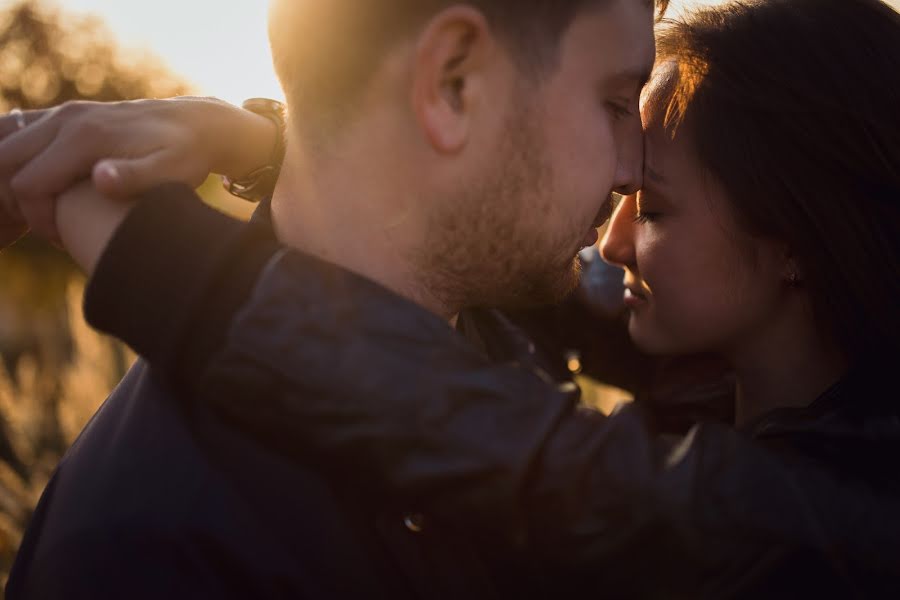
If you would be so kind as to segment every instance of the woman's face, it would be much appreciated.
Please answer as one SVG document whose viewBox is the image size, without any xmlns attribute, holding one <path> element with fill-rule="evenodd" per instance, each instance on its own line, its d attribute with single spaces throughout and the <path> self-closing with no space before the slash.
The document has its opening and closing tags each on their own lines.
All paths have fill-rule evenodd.
<svg viewBox="0 0 900 600">
<path fill-rule="evenodd" d="M 664 80 L 658 75 L 651 83 L 641 109 L 646 135 L 646 159 L 643 189 L 636 195 L 624 198 L 618 207 L 602 245 L 603 259 L 625 268 L 626 303 L 631 311 L 629 329 L 636 344 L 649 353 L 682 354 L 706 352 L 739 353 L 742 345 L 752 344 L 755 337 L 772 324 L 784 298 L 788 265 L 784 245 L 751 237 L 738 228 L 728 196 L 699 163 L 684 129 L 675 136 L 663 126 L 664 109 L 653 98 Z"/>
</svg>

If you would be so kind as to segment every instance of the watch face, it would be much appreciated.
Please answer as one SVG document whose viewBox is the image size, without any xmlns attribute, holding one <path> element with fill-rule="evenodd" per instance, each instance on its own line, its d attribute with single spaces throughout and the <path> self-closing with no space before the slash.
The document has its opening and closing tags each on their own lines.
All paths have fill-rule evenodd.
<svg viewBox="0 0 900 600">
<path fill-rule="evenodd" d="M 239 180 L 232 180 L 226 176 L 222 176 L 222 183 L 227 192 L 237 197 L 253 202 L 258 202 L 273 195 L 275 186 L 277 182 L 280 170 L 272 166 L 266 166 L 252 172 L 245 177 Z"/>
</svg>

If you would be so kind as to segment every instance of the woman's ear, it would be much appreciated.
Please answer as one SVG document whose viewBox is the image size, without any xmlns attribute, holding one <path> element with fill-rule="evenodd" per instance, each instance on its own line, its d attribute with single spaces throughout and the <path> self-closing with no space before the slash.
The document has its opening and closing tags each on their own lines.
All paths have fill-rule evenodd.
<svg viewBox="0 0 900 600">
<path fill-rule="evenodd" d="M 485 91 L 481 82 L 491 56 L 494 43 L 488 23 L 481 12 L 470 6 L 458 5 L 442 11 L 431 20 L 419 39 L 415 55 L 412 94 L 412 102 L 416 116 L 428 142 L 438 153 L 453 154 L 463 150 L 470 136 L 472 123 L 472 111 L 478 106 L 477 97 Z"/>
</svg>

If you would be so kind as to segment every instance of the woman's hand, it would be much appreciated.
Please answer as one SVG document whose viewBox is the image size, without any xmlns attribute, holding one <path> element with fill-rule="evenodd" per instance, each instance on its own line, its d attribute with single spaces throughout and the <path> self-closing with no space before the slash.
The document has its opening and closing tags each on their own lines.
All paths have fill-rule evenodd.
<svg viewBox="0 0 900 600">
<path fill-rule="evenodd" d="M 100 257 L 117 229 L 125 219 L 135 202 L 111 198 L 101 193 L 89 182 L 83 182 L 74 186 L 59 196 L 55 204 L 56 210 L 55 220 L 58 224 L 59 241 L 77 264 L 81 266 L 89 277 L 92 274 Z"/>
<path fill-rule="evenodd" d="M 3 196 L 0 206 L 0 249 L 12 242 L 24 231 L 26 223 L 36 233 L 50 239 L 58 239 L 55 218 L 55 201 L 58 196 L 82 180 L 91 179 L 99 192 L 111 198 L 128 198 L 164 182 L 175 181 L 197 187 L 212 172 L 239 178 L 268 162 L 276 140 L 275 125 L 268 119 L 212 98 L 185 97 L 165 100 L 144 100 L 112 103 L 70 102 L 56 108 L 0 117 L 0 189 Z"/>
</svg>

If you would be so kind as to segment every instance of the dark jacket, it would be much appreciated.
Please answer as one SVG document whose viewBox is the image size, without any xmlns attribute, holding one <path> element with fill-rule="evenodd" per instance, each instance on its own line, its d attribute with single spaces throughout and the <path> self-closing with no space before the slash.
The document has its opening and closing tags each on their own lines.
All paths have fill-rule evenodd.
<svg viewBox="0 0 900 600">
<path fill-rule="evenodd" d="M 405 513 L 370 496 L 363 485 L 332 486 L 312 467 L 292 464 L 203 411 L 202 405 L 182 401 L 141 361 L 127 375 L 64 458 L 42 498 L 22 544 L 7 589 L 8 599 L 311 598 L 449 598 L 494 596 L 476 552 L 457 536 L 445 534 L 432 519 L 422 532 L 412 532 L 404 523 Z"/>
<path fill-rule="evenodd" d="M 514 363 L 494 364 L 444 323 L 423 312 L 413 319 L 411 307 L 387 293 L 376 299 L 368 283 L 348 275 L 339 282 L 342 302 L 322 304 L 321 269 L 300 255 L 288 254 L 272 265 L 233 324 L 225 347 L 212 358 L 200 383 L 222 413 L 250 428 L 289 457 L 314 449 L 339 465 L 354 466 L 371 476 L 371 489 L 387 498 L 407 498 L 426 512 L 503 540 L 511 552 L 521 551 L 562 589 L 627 596 L 732 597 L 825 595 L 883 597 L 900 590 L 900 476 L 891 464 L 900 454 L 900 426 L 895 398 L 883 392 L 885 373 L 860 367 L 806 410 L 774 412 L 746 432 L 715 423 L 697 425 L 680 438 L 655 434 L 640 404 L 628 406 L 608 418 L 579 406 L 577 390 Z M 262 387 L 278 402 L 262 411 L 253 391 Z M 296 390 L 322 390 L 321 403 L 309 403 Z M 266 326 L 290 318 L 287 330 Z"/>
<path fill-rule="evenodd" d="M 258 240 L 252 230 L 217 218 L 198 207 L 164 202 L 164 194 L 142 204 L 117 233 L 88 291 L 87 313 L 95 324 L 129 341 L 175 384 L 272 449 L 300 463 L 312 453 L 336 475 L 353 472 L 379 502 L 412 504 L 429 518 L 450 522 L 551 583 L 559 594 L 602 593 L 615 597 L 889 596 L 900 591 L 900 476 L 892 464 L 900 454 L 900 417 L 895 395 L 883 389 L 888 361 L 858 367 L 808 409 L 775 412 L 744 432 L 716 423 L 696 424 L 685 436 L 660 436 L 639 403 L 606 417 L 581 407 L 574 385 L 557 383 L 540 369 L 517 360 L 497 363 L 441 320 L 371 282 L 311 258 Z M 167 256 L 141 257 L 141 272 L 174 265 L 189 288 L 178 298 L 160 281 L 130 277 L 117 264 L 151 242 L 153 215 L 176 206 L 189 226 L 175 228 Z M 229 251 L 199 251 L 195 231 L 212 229 Z M 143 326 L 136 326 L 124 306 L 145 303 L 156 294 Z M 231 309 L 206 310 L 212 300 Z"/>
<path fill-rule="evenodd" d="M 497 586 L 515 595 L 520 580 L 490 559 L 491 571 L 485 569 L 484 549 L 476 547 L 468 535 L 443 527 L 438 518 L 421 519 L 411 503 L 393 502 L 370 493 L 366 476 L 353 469 L 338 474 L 333 463 L 321 460 L 315 451 L 290 460 L 220 419 L 206 404 L 176 392 L 157 369 L 140 360 L 107 400 L 63 459 L 42 497 L 19 552 L 6 590 L 8 599 L 295 598 L 495 598 Z M 139 264 L 131 263 L 131 273 L 143 278 Z M 133 305 L 132 319 L 139 317 L 141 307 Z"/>
</svg>

